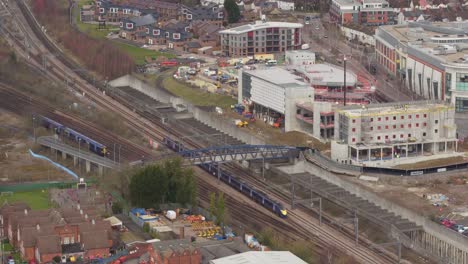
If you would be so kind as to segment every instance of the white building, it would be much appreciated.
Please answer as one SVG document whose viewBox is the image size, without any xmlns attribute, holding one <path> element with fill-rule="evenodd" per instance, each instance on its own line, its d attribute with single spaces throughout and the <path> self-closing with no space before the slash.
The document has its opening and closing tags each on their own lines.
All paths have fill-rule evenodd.
<svg viewBox="0 0 468 264">
<path fill-rule="evenodd" d="M 240 71 L 239 81 L 238 102 L 247 105 L 252 105 L 254 113 L 258 120 L 263 120 L 272 125 L 276 122 L 281 122 L 283 127 L 286 132 L 290 131 L 297 130 L 299 120 L 296 119 L 296 101 L 305 99 L 313 101 L 314 95 L 314 91 L 307 83 L 303 82 L 301 77 L 295 75 L 284 69 L 277 67 L 272 67 L 267 69 L 247 71 Z"/>
<path fill-rule="evenodd" d="M 261 264 L 259 263 L 268 264 L 282 264 L 286 263 L 291 264 L 307 264 L 303 260 L 288 251 L 250 251 L 230 256 L 213 260 L 210 261 L 210 264 L 238 264 L 240 263 L 245 264 Z"/>
<path fill-rule="evenodd" d="M 411 22 L 407 25 L 387 26 L 380 27 L 376 31 L 376 50 L 377 60 L 387 71 L 403 80 L 408 89 L 431 100 L 445 100 L 455 105 L 457 112 L 468 111 L 468 21 L 463 22 L 439 22 L 435 23 L 423 22 Z"/>
<path fill-rule="evenodd" d="M 396 165 L 406 161 L 410 158 L 428 159 L 437 157 L 441 154 L 453 154 L 457 149 L 456 126 L 454 120 L 454 108 L 448 104 L 432 101 L 414 101 L 407 102 L 379 104 L 364 106 L 352 106 L 340 107 L 335 113 L 335 139 L 332 143 L 331 155 L 332 159 L 342 163 L 375 166 Z"/>
<path fill-rule="evenodd" d="M 285 54 L 285 60 L 288 65 L 293 67 L 298 66 L 302 66 L 315 64 L 316 58 L 316 57 L 315 53 L 309 50 L 287 50 Z"/>
</svg>

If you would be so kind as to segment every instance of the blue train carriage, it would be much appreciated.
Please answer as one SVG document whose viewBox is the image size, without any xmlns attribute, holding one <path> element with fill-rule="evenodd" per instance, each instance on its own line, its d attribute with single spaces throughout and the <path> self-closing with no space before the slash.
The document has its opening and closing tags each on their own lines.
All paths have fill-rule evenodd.
<svg viewBox="0 0 468 264">
<path fill-rule="evenodd" d="M 64 129 L 65 136 L 66 135 L 76 141 L 81 141 L 88 146 L 88 148 L 90 151 L 95 153 L 101 156 L 109 156 L 110 154 L 106 146 L 82 134 L 68 127 Z"/>
<path fill-rule="evenodd" d="M 41 125 L 48 129 L 55 130 L 57 134 L 63 133 L 62 132 L 65 127 L 65 126 L 58 122 L 44 116 L 40 116 L 40 119 Z"/>
</svg>

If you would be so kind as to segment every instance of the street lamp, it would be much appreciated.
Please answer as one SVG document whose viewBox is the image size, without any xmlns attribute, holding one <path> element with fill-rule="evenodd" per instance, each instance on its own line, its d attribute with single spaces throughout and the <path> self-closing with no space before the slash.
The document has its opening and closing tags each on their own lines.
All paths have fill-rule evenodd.
<svg viewBox="0 0 468 264">
<path fill-rule="evenodd" d="M 35 121 L 36 119 L 34 114 L 32 118 L 33 124 L 33 133 L 34 141 L 36 144 L 36 138 L 35 125 Z"/>
<path fill-rule="evenodd" d="M 346 106 L 346 94 L 347 90 L 346 83 L 346 66 L 347 58 L 345 54 L 343 59 L 344 67 L 344 102 L 344 106 Z"/>
<path fill-rule="evenodd" d="M 80 152 L 80 148 L 81 138 L 78 138 L 79 146 L 79 154 L 78 156 L 79 170 L 81 174 L 81 163 L 80 159 L 81 155 Z"/>
<path fill-rule="evenodd" d="M 119 143 L 119 153 L 118 157 L 119 167 L 120 169 L 121 161 L 121 157 L 120 152 L 121 154 L 120 149 L 121 151 L 121 146 Z"/>
</svg>

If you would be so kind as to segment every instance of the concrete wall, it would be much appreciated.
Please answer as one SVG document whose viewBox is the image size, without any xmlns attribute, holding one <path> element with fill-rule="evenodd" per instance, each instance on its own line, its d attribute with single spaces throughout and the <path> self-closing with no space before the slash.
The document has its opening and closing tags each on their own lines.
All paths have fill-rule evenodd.
<svg viewBox="0 0 468 264">
<path fill-rule="evenodd" d="M 442 98 L 443 74 L 442 70 L 436 68 L 428 64 L 423 63 L 412 58 L 408 56 L 407 63 L 407 69 L 412 69 L 412 75 L 410 80 L 407 74 L 406 83 L 407 87 L 411 87 L 413 91 L 419 95 L 421 95 L 428 99 L 435 100 L 441 100 Z M 434 81 L 438 83 L 437 90 L 437 97 L 435 97 L 434 87 L 433 83 Z M 421 86 L 419 80 L 419 74 L 421 74 Z M 431 79 L 429 85 L 428 84 L 427 79 Z M 409 82 L 412 82 L 410 86 Z"/>
<path fill-rule="evenodd" d="M 188 112 L 192 114 L 195 119 L 222 132 L 248 144 L 265 144 L 264 140 L 249 133 L 243 129 L 239 129 L 232 120 L 223 118 L 217 115 L 216 113 L 203 110 L 193 105 L 181 98 L 172 95 L 165 91 L 152 86 L 130 75 L 125 75 L 108 83 L 113 87 L 129 86 L 163 103 L 170 103 L 173 107 L 177 109 L 177 105 L 184 105 Z"/>
<path fill-rule="evenodd" d="M 361 43 L 370 45 L 374 47 L 375 47 L 375 38 L 372 36 L 367 34 L 360 31 L 355 30 L 344 26 L 341 26 L 341 30 L 343 35 L 349 40 L 352 40 L 356 38 L 357 36 L 358 41 Z"/>
<path fill-rule="evenodd" d="M 310 173 L 338 186 L 344 188 L 348 191 L 381 207 L 402 217 L 410 220 L 423 227 L 424 231 L 438 238 L 447 242 L 463 251 L 468 252 L 468 238 L 457 233 L 424 217 L 413 211 L 396 204 L 360 186 L 342 179 L 337 175 L 313 164 L 309 162 L 301 161 L 295 165 L 300 168 L 289 169 L 290 171 L 299 172 L 301 171 Z"/>
</svg>

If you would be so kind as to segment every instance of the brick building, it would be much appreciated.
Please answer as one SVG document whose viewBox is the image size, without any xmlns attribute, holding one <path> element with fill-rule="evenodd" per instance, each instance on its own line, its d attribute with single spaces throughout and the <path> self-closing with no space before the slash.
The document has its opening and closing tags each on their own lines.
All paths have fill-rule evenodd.
<svg viewBox="0 0 468 264">
<path fill-rule="evenodd" d="M 167 19 L 179 17 L 181 5 L 177 3 L 149 0 L 127 0 L 123 1 L 107 0 L 97 0 L 95 15 L 97 20 L 100 21 L 104 20 L 108 22 L 119 22 L 123 19 L 127 18 L 143 16 L 149 14 L 157 15 L 162 18 Z"/>
<path fill-rule="evenodd" d="M 139 17 L 127 18 L 122 19 L 120 23 L 120 34 L 119 32 L 120 37 L 126 39 L 141 43 L 146 43 L 146 37 L 149 32 L 148 28 L 158 26 L 157 19 L 153 14 L 149 14 L 144 16 Z"/>
<path fill-rule="evenodd" d="M 371 26 L 375 26 L 391 24 L 396 24 L 397 13 L 391 8 L 386 0 L 332 0 L 329 13 L 330 15 L 330 19 L 340 25 L 347 24 L 359 24 Z"/>
<path fill-rule="evenodd" d="M 220 31 L 222 53 L 226 56 L 251 56 L 256 54 L 273 53 L 285 52 L 287 50 L 291 50 L 300 49 L 302 42 L 302 37 L 301 32 L 303 25 L 298 23 L 274 22 L 257 21 L 253 24 L 249 24 Z"/>
</svg>

